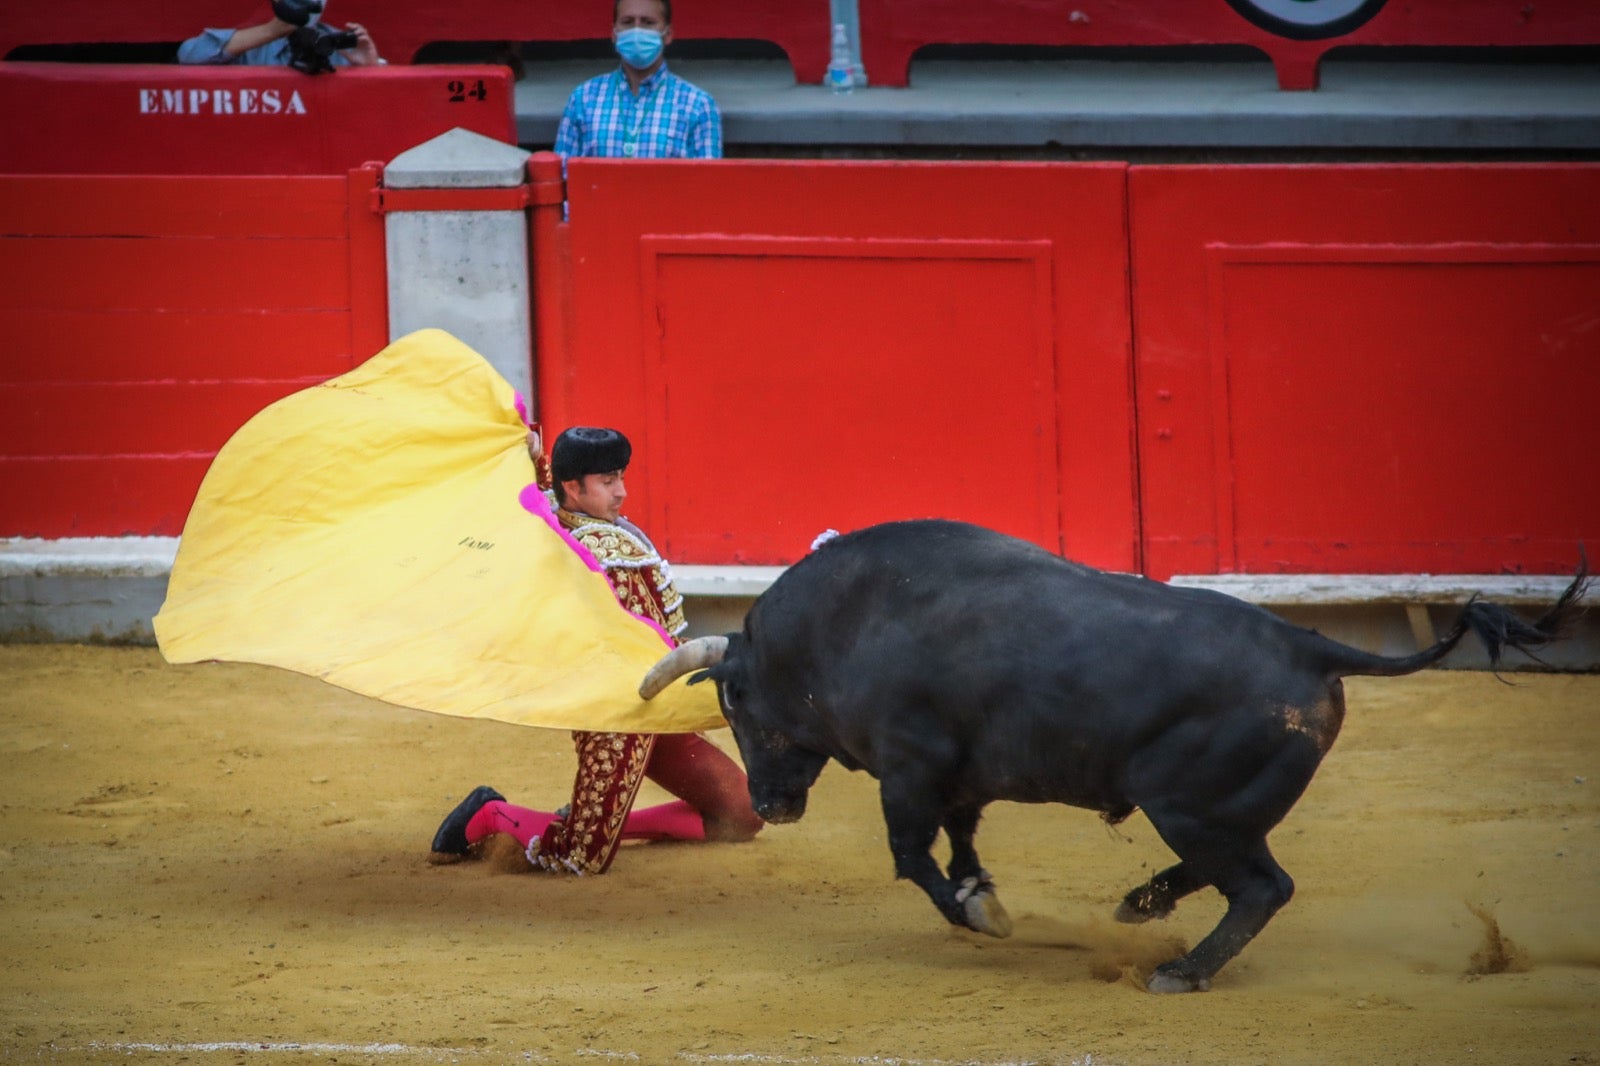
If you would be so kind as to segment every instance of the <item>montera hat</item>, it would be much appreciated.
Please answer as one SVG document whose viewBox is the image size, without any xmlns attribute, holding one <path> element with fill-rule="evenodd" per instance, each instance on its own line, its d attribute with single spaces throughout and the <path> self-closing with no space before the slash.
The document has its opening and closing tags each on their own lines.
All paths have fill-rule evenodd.
<svg viewBox="0 0 1600 1066">
<path fill-rule="evenodd" d="M 558 483 L 579 479 L 586 475 L 607 473 L 625 469 L 631 460 L 631 444 L 623 434 L 615 429 L 591 427 L 571 427 L 562 432 L 555 441 L 551 457 L 551 471 L 553 479 Z"/>
</svg>

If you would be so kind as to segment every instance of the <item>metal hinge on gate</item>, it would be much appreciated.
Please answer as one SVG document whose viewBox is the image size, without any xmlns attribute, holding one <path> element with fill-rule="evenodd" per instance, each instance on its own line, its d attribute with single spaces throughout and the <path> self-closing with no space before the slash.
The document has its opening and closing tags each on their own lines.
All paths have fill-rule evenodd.
<svg viewBox="0 0 1600 1066">
<path fill-rule="evenodd" d="M 380 215 L 395 212 L 488 211 L 525 211 L 537 201 L 529 183 L 513 187 L 441 189 L 437 188 L 416 189 L 374 188 L 371 195 L 371 210 Z"/>
</svg>

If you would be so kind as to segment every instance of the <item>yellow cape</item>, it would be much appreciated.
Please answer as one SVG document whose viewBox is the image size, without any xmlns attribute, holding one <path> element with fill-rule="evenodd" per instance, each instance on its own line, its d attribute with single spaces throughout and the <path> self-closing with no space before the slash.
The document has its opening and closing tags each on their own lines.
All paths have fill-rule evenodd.
<svg viewBox="0 0 1600 1066">
<path fill-rule="evenodd" d="M 445 332 L 427 329 L 402 338 L 353 371 L 272 404 L 244 425 L 216 455 L 187 520 L 163 605 L 153 622 L 160 650 L 170 663 L 231 659 L 288 668 L 404 707 L 565 730 L 688 732 L 724 725 L 711 685 L 689 689 L 680 681 L 646 704 L 637 698 L 637 683 L 669 646 L 659 631 L 621 608 L 604 577 L 550 523 L 518 502 L 534 475 L 514 390 L 479 354 Z"/>
</svg>

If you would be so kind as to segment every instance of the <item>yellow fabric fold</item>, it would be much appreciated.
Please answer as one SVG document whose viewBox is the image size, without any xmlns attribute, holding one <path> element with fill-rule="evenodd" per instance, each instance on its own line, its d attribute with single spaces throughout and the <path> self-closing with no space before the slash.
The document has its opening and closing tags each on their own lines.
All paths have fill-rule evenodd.
<svg viewBox="0 0 1600 1066">
<path fill-rule="evenodd" d="M 280 400 L 251 419 L 220 450 L 204 479 L 185 526 L 163 606 L 153 621 L 160 650 L 169 662 L 242 661 L 284 667 L 393 704 L 441 713 L 552 728 L 634 732 L 686 732 L 724 726 L 711 685 L 689 688 L 680 681 L 647 703 L 638 700 L 636 684 L 668 647 L 660 631 L 620 607 L 605 578 L 558 529 L 518 501 L 534 476 L 513 389 L 480 355 L 446 332 L 425 329 L 400 339 L 351 372 Z"/>
</svg>

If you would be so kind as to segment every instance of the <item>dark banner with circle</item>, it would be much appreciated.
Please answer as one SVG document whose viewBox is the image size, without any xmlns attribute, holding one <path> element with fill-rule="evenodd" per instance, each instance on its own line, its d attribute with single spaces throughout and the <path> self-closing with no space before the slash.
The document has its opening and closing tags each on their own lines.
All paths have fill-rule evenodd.
<svg viewBox="0 0 1600 1066">
<path fill-rule="evenodd" d="M 1349 33 L 1368 22 L 1385 4 L 1387 0 L 1228 0 L 1229 5 L 1257 26 L 1284 37 L 1305 40 L 1330 38 Z"/>
</svg>

